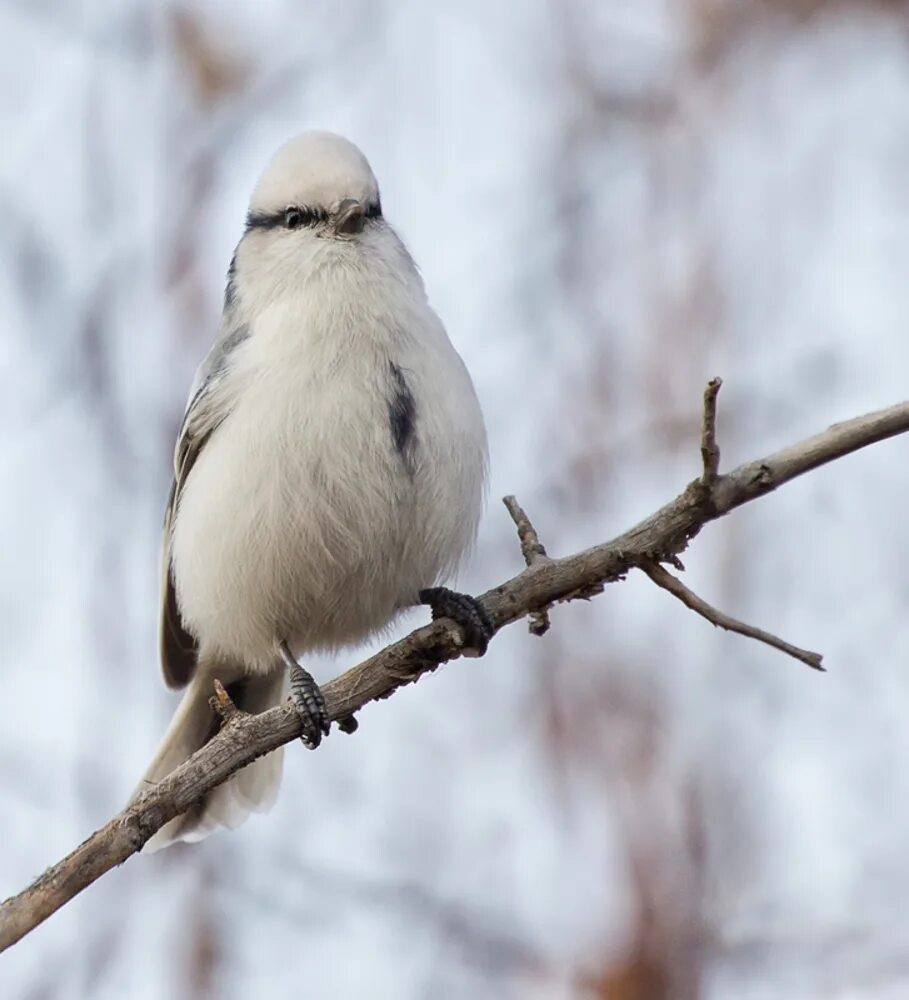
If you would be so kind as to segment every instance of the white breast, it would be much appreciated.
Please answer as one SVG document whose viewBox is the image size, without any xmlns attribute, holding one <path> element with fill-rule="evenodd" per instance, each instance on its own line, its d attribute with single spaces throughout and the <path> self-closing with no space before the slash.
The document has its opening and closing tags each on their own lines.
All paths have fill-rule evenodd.
<svg viewBox="0 0 909 1000">
<path fill-rule="evenodd" d="M 465 369 L 426 302 L 400 288 L 363 291 L 362 276 L 353 292 L 312 282 L 303 292 L 262 310 L 238 356 L 234 376 L 244 383 L 237 405 L 205 445 L 185 484 L 174 527 L 172 554 L 178 602 L 185 623 L 200 641 L 201 651 L 243 661 L 252 671 L 272 668 L 275 641 L 288 638 L 297 653 L 354 642 L 387 624 L 399 608 L 414 603 L 419 588 L 433 585 L 451 571 L 473 541 L 480 510 L 485 457 L 485 435 L 477 402 Z M 414 464 L 410 471 L 394 446 L 390 424 L 391 362 L 400 368 L 415 402 Z"/>
</svg>

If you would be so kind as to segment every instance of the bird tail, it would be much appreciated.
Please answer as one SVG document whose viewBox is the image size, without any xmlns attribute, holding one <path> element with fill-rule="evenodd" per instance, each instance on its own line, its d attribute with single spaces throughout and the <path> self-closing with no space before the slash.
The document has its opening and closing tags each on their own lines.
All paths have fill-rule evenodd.
<svg viewBox="0 0 909 1000">
<path fill-rule="evenodd" d="M 264 675 L 249 675 L 222 664 L 201 662 L 198 666 L 156 754 L 133 795 L 133 801 L 151 785 L 165 777 L 211 739 L 218 731 L 218 721 L 209 704 L 215 677 L 221 680 L 238 709 L 256 714 L 278 705 L 286 695 L 286 673 L 278 670 Z M 147 842 L 143 850 L 151 853 L 178 841 L 199 841 L 220 827 L 236 828 L 254 811 L 265 811 L 273 805 L 281 781 L 283 755 L 281 748 L 249 764 L 206 795 L 186 812 L 167 823 Z"/>
</svg>

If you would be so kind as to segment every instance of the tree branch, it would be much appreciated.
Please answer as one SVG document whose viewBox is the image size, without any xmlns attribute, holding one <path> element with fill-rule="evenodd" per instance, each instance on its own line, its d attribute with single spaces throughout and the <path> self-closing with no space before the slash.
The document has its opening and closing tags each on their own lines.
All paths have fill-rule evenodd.
<svg viewBox="0 0 909 1000">
<path fill-rule="evenodd" d="M 799 648 L 766 631 L 746 624 L 712 607 L 656 562 L 648 563 L 644 562 L 640 567 L 657 585 L 675 596 L 686 606 L 716 626 L 762 642 L 795 658 L 820 671 L 824 671 L 821 654 Z"/>
<path fill-rule="evenodd" d="M 722 384 L 722 378 L 714 377 L 707 385 L 704 392 L 704 406 L 702 426 L 702 437 L 701 450 L 703 466 L 702 482 L 708 487 L 714 483 L 718 474 L 720 457 L 720 453 L 716 438 L 716 413 L 717 397 Z"/>
<path fill-rule="evenodd" d="M 503 498 L 503 502 L 516 526 L 525 563 L 528 567 L 542 559 L 548 558 L 545 548 L 541 543 L 537 532 L 529 518 L 514 496 L 510 495 Z"/>
<path fill-rule="evenodd" d="M 811 438 L 721 475 L 694 480 L 681 494 L 652 515 L 613 540 L 567 557 L 534 559 L 520 574 L 483 594 L 481 598 L 496 629 L 559 602 L 591 597 L 601 592 L 605 584 L 621 579 L 632 569 L 662 561 L 673 562 L 705 524 L 811 470 L 881 440 L 909 431 L 908 402 L 838 424 Z M 301 735 L 300 720 L 289 703 L 255 716 L 231 711 L 218 697 L 226 720 L 220 732 L 190 759 L 144 794 L 26 889 L 0 905 L 0 951 L 12 945 L 94 881 L 138 851 L 158 829 L 244 765 Z M 331 719 L 344 720 L 371 701 L 383 698 L 460 654 L 461 635 L 454 624 L 442 618 L 409 634 L 328 683 L 323 689 Z"/>
<path fill-rule="evenodd" d="M 540 541 L 536 529 L 514 496 L 510 495 L 503 498 L 503 502 L 517 528 L 521 548 L 525 563 L 529 567 L 541 560 L 548 558 L 545 548 Z M 528 628 L 531 634 L 541 637 L 550 629 L 550 622 L 547 605 L 528 612 L 529 622 Z"/>
</svg>

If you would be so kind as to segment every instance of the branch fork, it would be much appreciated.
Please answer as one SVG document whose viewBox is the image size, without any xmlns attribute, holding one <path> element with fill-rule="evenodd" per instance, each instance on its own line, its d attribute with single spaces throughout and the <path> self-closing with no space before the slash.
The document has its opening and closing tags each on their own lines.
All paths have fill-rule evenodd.
<svg viewBox="0 0 909 1000">
<path fill-rule="evenodd" d="M 712 607 L 662 566 L 660 559 L 652 558 L 640 562 L 639 567 L 656 585 L 673 595 L 687 607 L 717 627 L 760 641 L 797 659 L 815 669 L 823 672 L 822 655 L 793 645 L 767 631 L 746 624 Z M 721 378 L 713 377 L 704 389 L 701 443 L 703 469 L 700 484 L 705 494 L 705 503 L 709 510 L 714 508 L 714 489 L 719 479 L 720 450 L 717 441 L 716 421 L 717 397 L 723 383 Z M 761 464 L 753 481 L 758 485 L 772 486 L 772 471 L 767 465 Z M 669 553 L 662 559 L 682 572 L 685 568 L 677 554 Z"/>
<path fill-rule="evenodd" d="M 503 502 L 516 526 L 523 557 L 528 568 L 548 559 L 546 551 L 532 522 L 512 494 L 503 498 Z M 551 627 L 547 606 L 530 610 L 529 615 L 528 630 L 537 637 L 542 637 Z"/>
</svg>

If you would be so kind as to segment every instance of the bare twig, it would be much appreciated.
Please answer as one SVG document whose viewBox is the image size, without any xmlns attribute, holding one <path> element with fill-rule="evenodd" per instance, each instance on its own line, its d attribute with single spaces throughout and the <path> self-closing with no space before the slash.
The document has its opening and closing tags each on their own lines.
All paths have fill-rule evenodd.
<svg viewBox="0 0 909 1000">
<path fill-rule="evenodd" d="M 590 597 L 608 583 L 622 578 L 630 569 L 678 555 L 705 524 L 809 471 L 883 439 L 909 431 L 909 401 L 835 425 L 816 436 L 717 477 L 711 485 L 697 479 L 677 497 L 617 538 L 567 557 L 541 559 L 480 597 L 496 629 L 556 602 Z M 238 712 L 208 744 L 132 804 L 29 886 L 0 906 L 0 950 L 8 948 L 94 881 L 138 851 L 157 830 L 243 766 L 301 735 L 300 719 L 292 705 L 283 705 L 256 716 Z M 441 618 L 379 652 L 327 684 L 324 689 L 329 716 L 336 722 L 459 655 L 458 631 Z"/>
<path fill-rule="evenodd" d="M 503 498 L 503 502 L 516 526 L 525 563 L 529 567 L 540 560 L 548 558 L 545 548 L 540 541 L 536 530 L 526 513 L 512 494 Z M 550 623 L 547 606 L 529 612 L 529 621 L 528 628 L 531 634 L 541 637 L 550 629 Z"/>
<path fill-rule="evenodd" d="M 514 496 L 510 495 L 503 498 L 503 502 L 516 526 L 525 563 L 529 567 L 541 558 L 547 558 L 546 549 L 541 543 L 537 532 L 529 518 Z"/>
<path fill-rule="evenodd" d="M 824 671 L 821 654 L 799 648 L 768 632 L 741 622 L 712 607 L 656 562 L 642 562 L 640 567 L 657 585 L 671 593 L 689 608 L 716 626 L 762 642 L 795 658 L 820 671 Z"/>
<path fill-rule="evenodd" d="M 722 384 L 722 378 L 715 377 L 708 382 L 704 391 L 701 451 L 703 464 L 702 482 L 706 486 L 711 486 L 718 476 L 720 453 L 716 438 L 716 413 L 717 397 Z"/>
<path fill-rule="evenodd" d="M 210 707 L 221 719 L 225 724 L 231 720 L 239 711 L 221 682 L 216 678 L 213 683 L 215 694 L 209 700 Z"/>
</svg>

